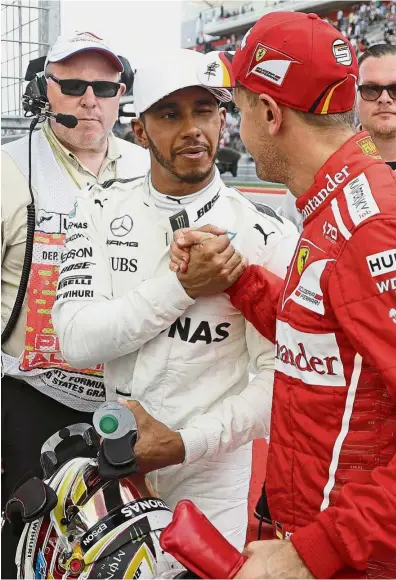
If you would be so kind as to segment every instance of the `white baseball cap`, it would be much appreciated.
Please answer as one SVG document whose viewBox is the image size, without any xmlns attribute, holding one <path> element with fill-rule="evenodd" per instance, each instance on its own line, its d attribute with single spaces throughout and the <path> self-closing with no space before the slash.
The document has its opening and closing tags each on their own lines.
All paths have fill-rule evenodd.
<svg viewBox="0 0 396 580">
<path fill-rule="evenodd" d="M 209 88 L 204 86 L 197 76 L 197 72 L 205 55 L 195 51 L 186 49 L 179 49 L 164 55 L 158 56 L 153 60 L 137 69 L 134 80 L 133 92 L 135 113 L 139 117 L 144 112 L 157 102 L 166 96 L 178 90 L 193 86 L 199 86 L 205 88 L 210 92 L 221 102 L 228 102 L 232 100 L 232 95 L 227 89 L 219 88 Z"/>
<path fill-rule="evenodd" d="M 45 68 L 49 62 L 59 62 L 64 60 L 75 54 L 85 51 L 92 50 L 102 53 L 111 60 L 119 72 L 123 72 L 124 68 L 121 61 L 114 51 L 110 49 L 103 39 L 92 33 L 88 32 L 75 32 L 73 36 L 59 36 L 54 44 L 49 51 L 45 63 Z"/>
</svg>

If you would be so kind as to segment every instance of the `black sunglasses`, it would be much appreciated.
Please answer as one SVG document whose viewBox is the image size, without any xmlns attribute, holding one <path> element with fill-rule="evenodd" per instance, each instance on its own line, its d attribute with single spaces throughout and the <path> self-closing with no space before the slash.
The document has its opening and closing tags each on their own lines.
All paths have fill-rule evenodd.
<svg viewBox="0 0 396 580">
<path fill-rule="evenodd" d="M 120 88 L 120 83 L 108 81 L 96 81 L 90 82 L 79 79 L 59 79 L 52 74 L 48 74 L 46 78 L 50 78 L 60 86 L 62 94 L 73 96 L 82 96 L 86 91 L 89 85 L 91 86 L 96 97 L 103 98 L 111 98 L 116 96 Z"/>
<path fill-rule="evenodd" d="M 374 101 L 378 99 L 384 90 L 386 90 L 391 98 L 396 101 L 396 83 L 389 85 L 380 85 L 372 84 L 362 85 L 358 86 L 358 89 L 362 98 L 367 101 Z"/>
</svg>

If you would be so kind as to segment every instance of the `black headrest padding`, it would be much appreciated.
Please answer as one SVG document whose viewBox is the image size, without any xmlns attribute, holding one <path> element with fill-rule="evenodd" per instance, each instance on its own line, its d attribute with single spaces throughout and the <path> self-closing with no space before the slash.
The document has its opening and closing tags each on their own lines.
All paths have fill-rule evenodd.
<svg viewBox="0 0 396 580">
<path fill-rule="evenodd" d="M 123 437 L 118 439 L 104 439 L 99 452 L 98 463 L 98 470 L 101 477 L 105 479 L 115 479 L 125 477 L 137 472 L 138 468 L 135 457 L 133 448 L 137 438 L 137 431 L 131 431 Z"/>
<path fill-rule="evenodd" d="M 13 495 L 6 504 L 5 513 L 7 520 L 11 522 L 14 517 L 21 518 L 24 523 L 28 523 L 50 513 L 57 504 L 58 500 L 57 496 L 54 490 L 44 482 L 37 477 L 33 477 L 27 481 L 15 491 Z"/>
</svg>

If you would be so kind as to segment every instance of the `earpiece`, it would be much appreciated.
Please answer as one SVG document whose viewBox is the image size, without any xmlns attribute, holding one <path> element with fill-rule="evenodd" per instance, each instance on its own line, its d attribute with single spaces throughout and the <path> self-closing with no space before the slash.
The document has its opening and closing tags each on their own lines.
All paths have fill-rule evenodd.
<svg viewBox="0 0 396 580">
<path fill-rule="evenodd" d="M 44 73 L 44 69 L 46 56 L 42 56 L 29 62 L 25 76 L 25 80 L 29 81 L 24 93 L 22 103 L 23 108 L 26 113 L 30 113 L 34 115 L 39 113 L 40 109 L 44 108 L 48 101 L 47 96 L 47 82 Z"/>
<path fill-rule="evenodd" d="M 134 78 L 134 73 L 128 59 L 118 54 L 118 57 L 122 63 L 125 71 L 121 75 L 121 82 L 125 84 L 126 86 L 125 96 L 128 95 L 132 95 L 132 91 Z"/>
</svg>

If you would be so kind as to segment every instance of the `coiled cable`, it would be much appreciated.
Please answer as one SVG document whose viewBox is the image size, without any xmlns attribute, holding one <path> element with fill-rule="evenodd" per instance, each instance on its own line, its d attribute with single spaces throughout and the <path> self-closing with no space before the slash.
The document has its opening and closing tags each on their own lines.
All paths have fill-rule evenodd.
<svg viewBox="0 0 396 580">
<path fill-rule="evenodd" d="M 8 340 L 16 324 L 20 314 L 24 300 L 29 280 L 33 253 L 33 249 L 35 228 L 35 204 L 32 186 L 32 137 L 33 131 L 39 121 L 39 117 L 35 117 L 31 123 L 29 131 L 29 178 L 28 182 L 31 199 L 31 203 L 27 207 L 27 225 L 26 246 L 20 282 L 15 302 L 9 319 L 1 335 L 1 340 L 3 344 Z"/>
</svg>

